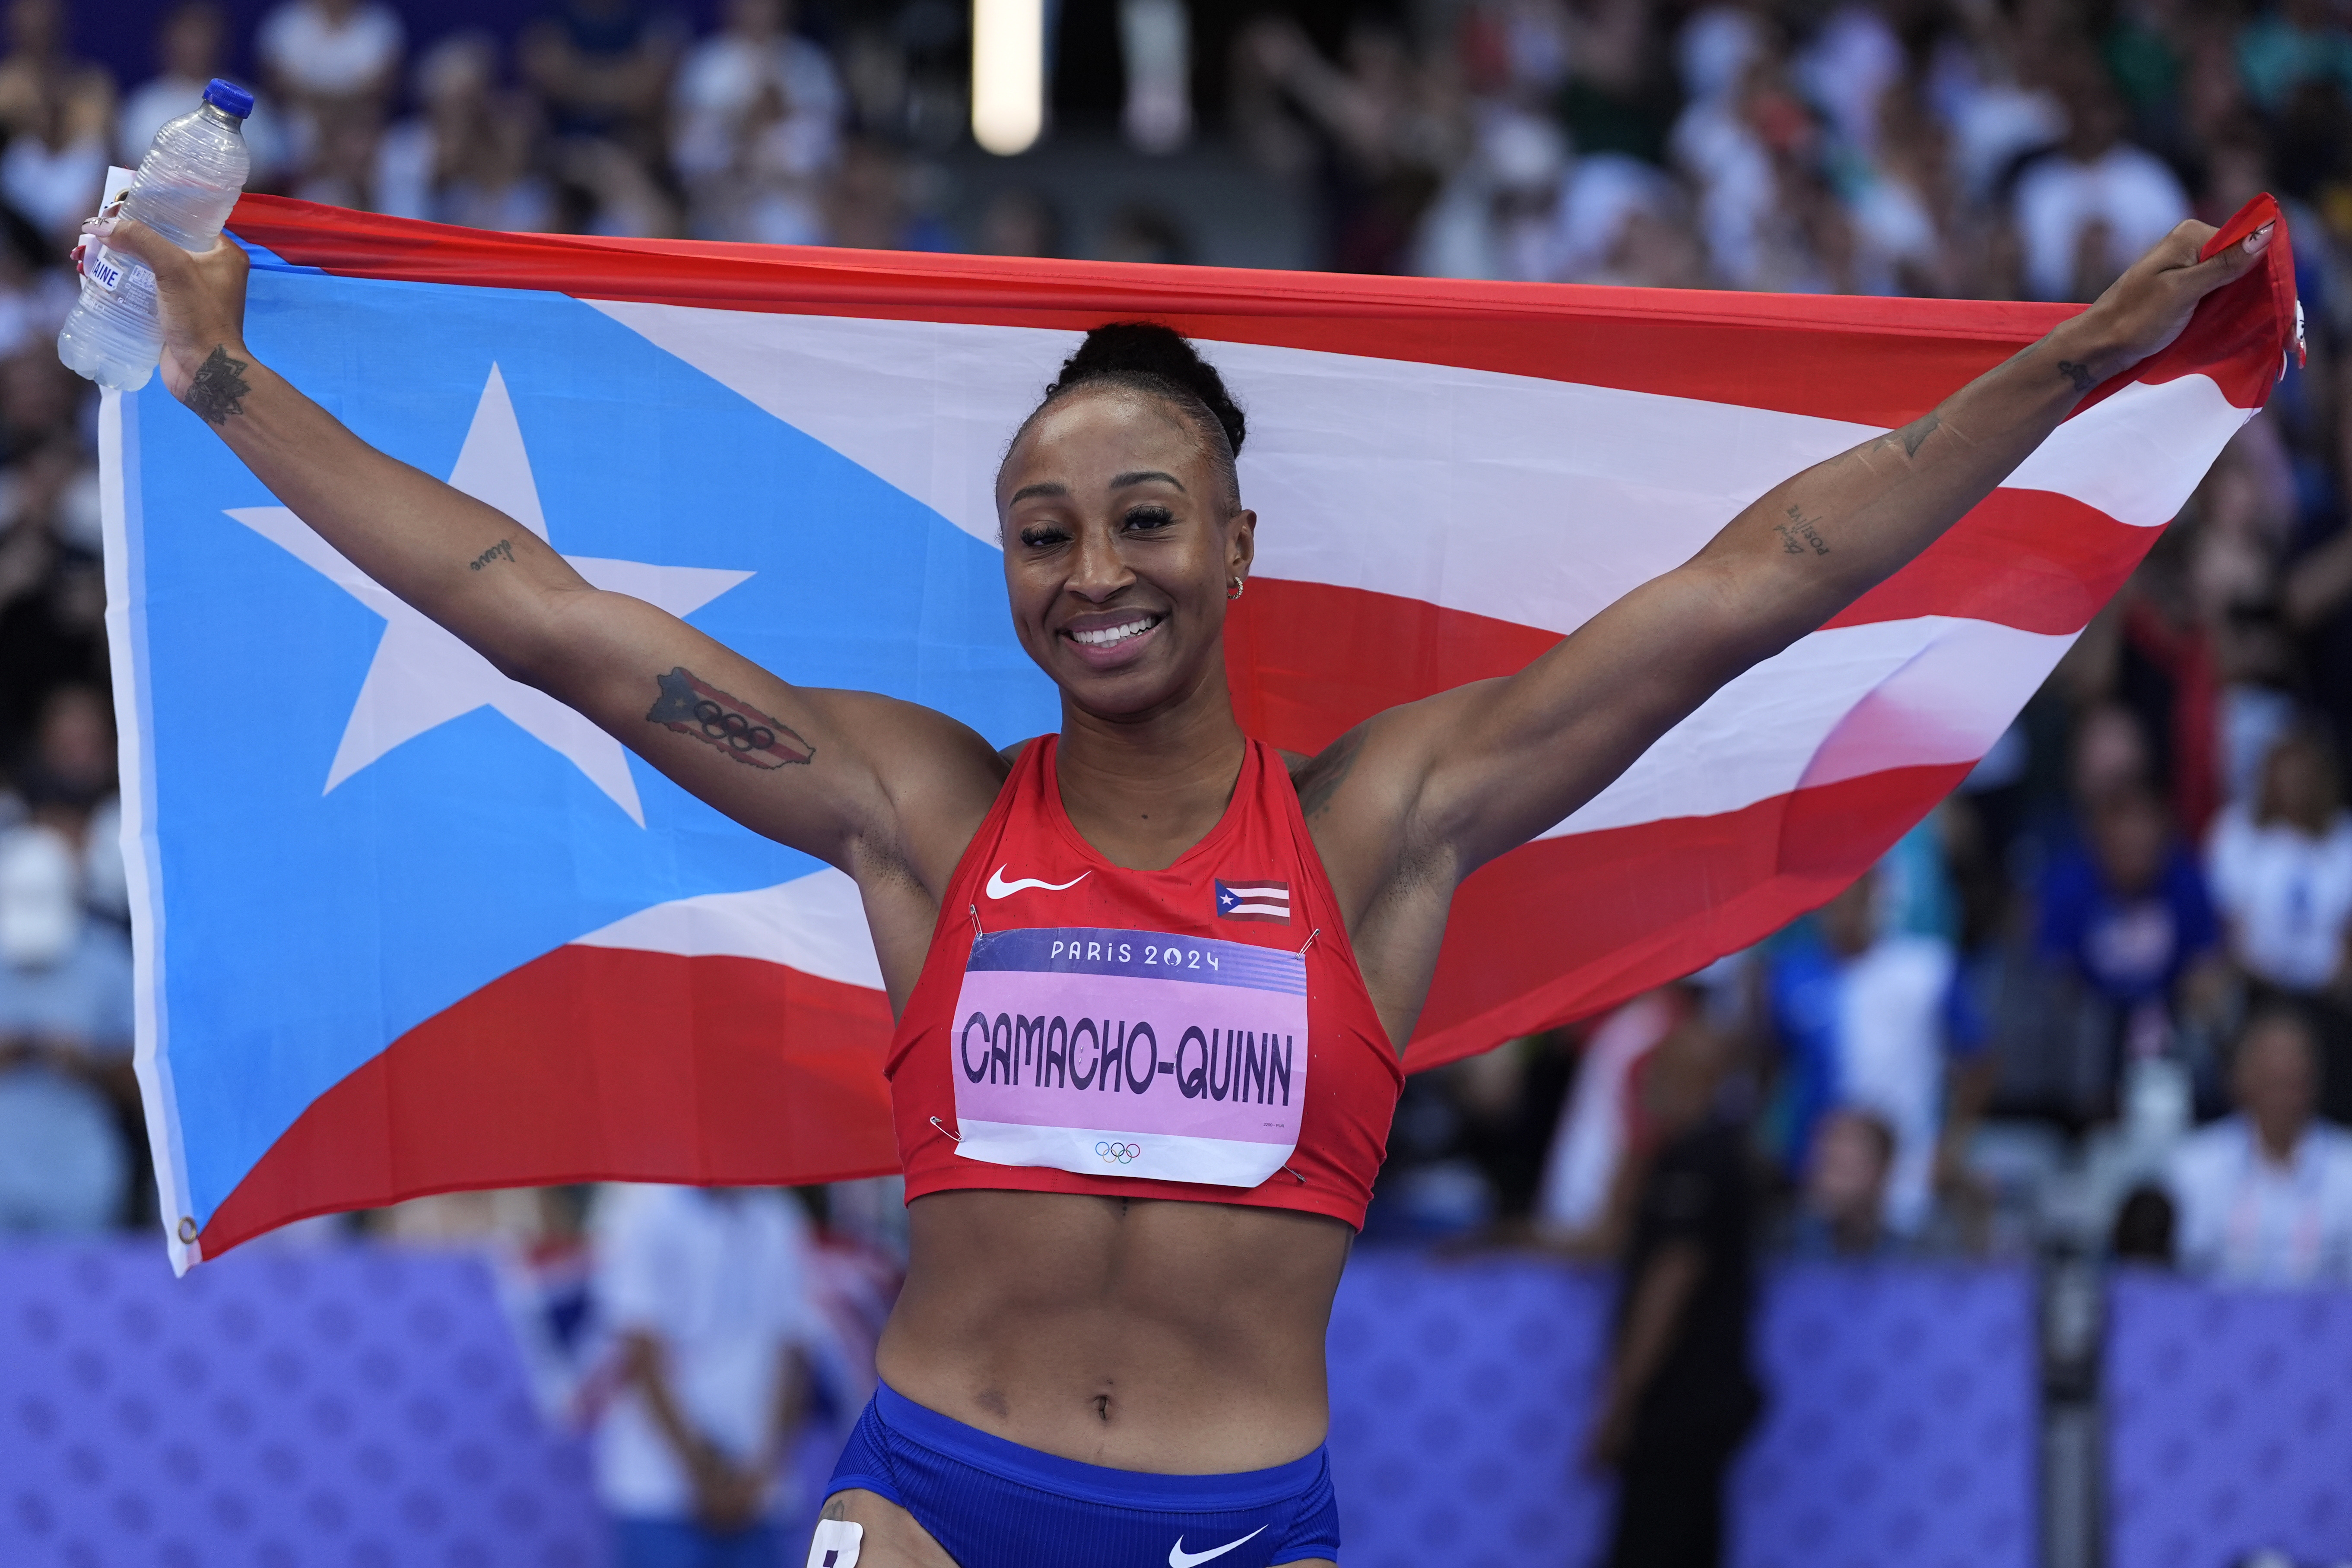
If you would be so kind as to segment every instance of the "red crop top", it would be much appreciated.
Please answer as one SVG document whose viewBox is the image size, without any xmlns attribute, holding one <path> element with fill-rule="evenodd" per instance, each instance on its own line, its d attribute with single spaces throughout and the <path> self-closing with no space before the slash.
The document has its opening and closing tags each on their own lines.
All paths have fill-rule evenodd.
<svg viewBox="0 0 2352 1568">
<path fill-rule="evenodd" d="M 908 1198 L 952 1188 L 993 1188 L 1210 1201 L 1320 1212 L 1360 1228 L 1403 1080 L 1365 987 L 1327 878 L 1278 754 L 1251 740 L 1229 808 L 1207 837 L 1161 872 L 1115 867 L 1087 843 L 1064 814 L 1055 772 L 1056 737 L 1029 742 L 952 876 L 924 967 L 894 1036 L 887 1068 Z"/>
</svg>

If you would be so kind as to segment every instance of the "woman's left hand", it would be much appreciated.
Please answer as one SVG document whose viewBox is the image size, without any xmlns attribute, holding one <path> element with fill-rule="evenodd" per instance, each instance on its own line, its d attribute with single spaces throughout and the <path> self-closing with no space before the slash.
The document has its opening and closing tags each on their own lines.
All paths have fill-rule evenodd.
<svg viewBox="0 0 2352 1568">
<path fill-rule="evenodd" d="M 2211 258 L 2200 261 L 2199 252 L 2216 232 L 2212 225 L 2187 219 L 2126 271 L 2082 316 L 2060 329 L 2062 336 L 2080 336 L 2095 346 L 2081 361 L 2069 360 L 2061 364 L 2083 392 L 2158 353 L 2179 337 L 2200 299 L 2253 268 L 2273 235 L 2274 225 L 2268 224 Z"/>
</svg>

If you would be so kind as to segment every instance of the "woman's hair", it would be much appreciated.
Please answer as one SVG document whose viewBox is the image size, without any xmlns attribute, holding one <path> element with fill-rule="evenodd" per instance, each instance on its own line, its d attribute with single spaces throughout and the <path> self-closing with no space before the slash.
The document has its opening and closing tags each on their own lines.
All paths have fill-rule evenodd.
<svg viewBox="0 0 2352 1568">
<path fill-rule="evenodd" d="M 1158 397 L 1172 406 L 1193 423 L 1224 486 L 1228 505 L 1239 505 L 1235 460 L 1245 435 L 1245 420 L 1216 370 L 1200 356 L 1189 340 L 1172 329 L 1157 323 L 1132 321 L 1104 324 L 1090 330 L 1077 350 L 1064 362 L 1057 377 L 1015 435 L 1014 443 L 1042 412 L 1073 392 L 1098 386 L 1128 389 Z"/>
</svg>

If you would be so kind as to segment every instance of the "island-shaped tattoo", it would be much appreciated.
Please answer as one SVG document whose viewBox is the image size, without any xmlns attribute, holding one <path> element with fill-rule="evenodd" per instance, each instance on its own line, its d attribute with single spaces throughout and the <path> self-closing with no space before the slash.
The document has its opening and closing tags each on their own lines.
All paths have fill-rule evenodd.
<svg viewBox="0 0 2352 1568">
<path fill-rule="evenodd" d="M 702 682 L 681 666 L 656 679 L 660 695 L 646 719 L 717 747 L 740 762 L 764 769 L 811 762 L 814 747 L 794 730 L 736 698 Z"/>
</svg>

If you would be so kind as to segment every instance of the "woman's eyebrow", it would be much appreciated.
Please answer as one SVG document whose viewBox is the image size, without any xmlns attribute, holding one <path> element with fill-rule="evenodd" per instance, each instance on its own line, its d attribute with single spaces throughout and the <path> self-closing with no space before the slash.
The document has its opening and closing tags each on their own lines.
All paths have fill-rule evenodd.
<svg viewBox="0 0 2352 1568">
<path fill-rule="evenodd" d="M 1181 481 L 1170 474 L 1160 471 L 1133 471 L 1116 476 L 1110 482 L 1110 489 L 1117 490 L 1151 481 L 1160 481 L 1171 486 L 1182 493 L 1188 493 Z"/>
<path fill-rule="evenodd" d="M 1037 497 L 1064 497 L 1069 495 L 1068 487 L 1060 482 L 1038 482 L 1021 487 L 1010 497 L 1007 505 L 1016 504 L 1025 499 Z"/>
</svg>

